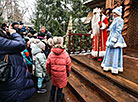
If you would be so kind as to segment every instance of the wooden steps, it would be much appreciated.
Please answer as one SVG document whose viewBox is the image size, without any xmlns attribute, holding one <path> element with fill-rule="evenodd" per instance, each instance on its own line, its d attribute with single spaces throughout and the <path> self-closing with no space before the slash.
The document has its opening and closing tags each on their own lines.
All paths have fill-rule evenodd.
<svg viewBox="0 0 138 102">
<path fill-rule="evenodd" d="M 82 77 L 91 83 L 91 85 L 94 85 L 97 89 L 98 91 L 99 89 L 99 94 L 100 92 L 103 96 L 104 94 L 104 97 L 108 97 L 109 100 L 107 101 L 120 102 L 136 102 L 136 101 L 135 97 L 134 97 L 117 86 L 113 83 L 112 83 L 108 80 L 104 78 L 96 73 L 92 71 L 86 67 L 72 60 L 72 67 L 73 65 L 72 71 L 77 73 L 81 75 L 79 76 Z M 93 102 L 95 101 L 90 101 Z"/>
<path fill-rule="evenodd" d="M 72 59 L 81 64 L 84 65 L 91 70 L 105 78 L 106 78 L 111 82 L 112 82 L 129 93 L 138 98 L 138 84 L 130 80 L 119 75 L 113 75 L 109 72 L 104 72 L 100 66 L 100 63 L 96 62 L 98 61 L 91 60 L 93 59 L 86 57 L 88 56 L 82 56 L 78 55 L 80 56 L 71 56 Z M 125 73 L 124 71 L 123 73 Z M 133 74 L 132 72 L 131 74 Z"/>
<path fill-rule="evenodd" d="M 138 58 L 131 57 L 126 55 L 123 56 L 124 64 L 124 72 L 119 75 L 125 78 L 138 84 Z"/>
<path fill-rule="evenodd" d="M 69 79 L 69 85 L 71 85 L 74 89 L 75 87 L 75 91 L 80 95 L 79 99 L 81 96 L 80 102 L 108 102 L 97 92 L 95 91 L 97 90 L 90 88 L 90 87 L 86 81 L 84 80 L 77 74 L 73 71 L 71 74 L 70 78 Z"/>
<path fill-rule="evenodd" d="M 64 96 L 64 102 L 78 102 L 77 98 L 75 97 L 68 87 L 64 87 L 66 88 L 63 88 L 63 93 L 67 94 Z"/>
<path fill-rule="evenodd" d="M 98 62 L 92 59 L 91 59 L 89 55 L 74 55 L 76 56 L 71 56 L 72 60 L 72 71 L 69 78 L 68 79 L 68 83 L 67 87 L 68 89 L 68 93 L 72 93 L 71 97 L 72 96 L 76 97 L 77 100 L 74 100 L 73 98 L 69 101 L 67 101 L 67 97 L 65 102 L 138 102 L 138 85 L 137 81 L 138 71 L 138 58 L 136 58 L 124 55 L 124 71 L 123 73 L 119 73 L 119 75 L 112 75 L 111 72 L 104 72 L 100 65 L 101 63 Z M 67 95 L 65 92 L 65 96 Z"/>
</svg>

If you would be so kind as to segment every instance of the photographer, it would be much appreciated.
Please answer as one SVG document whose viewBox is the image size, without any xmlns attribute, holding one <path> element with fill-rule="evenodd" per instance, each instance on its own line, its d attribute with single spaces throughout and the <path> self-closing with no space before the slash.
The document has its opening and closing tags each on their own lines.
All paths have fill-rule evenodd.
<svg viewBox="0 0 138 102">
<path fill-rule="evenodd" d="M 0 61 L 2 61 L 7 53 L 8 55 L 8 62 L 12 63 L 11 64 L 10 70 L 10 74 L 8 80 L 4 82 L 0 82 L 0 102 L 28 102 L 28 100 L 35 92 L 34 84 L 31 78 L 30 74 L 26 69 L 26 65 L 21 54 L 21 50 L 22 52 L 25 48 L 25 44 L 22 38 L 15 30 L 10 27 L 11 28 L 6 30 L 9 31 L 10 35 L 10 39 L 2 29 L 0 29 Z"/>
</svg>

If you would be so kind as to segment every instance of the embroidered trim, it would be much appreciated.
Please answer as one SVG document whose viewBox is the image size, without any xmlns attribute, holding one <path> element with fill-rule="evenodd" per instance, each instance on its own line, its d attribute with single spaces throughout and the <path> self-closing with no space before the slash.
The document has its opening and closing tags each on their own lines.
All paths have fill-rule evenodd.
<svg viewBox="0 0 138 102">
<path fill-rule="evenodd" d="M 106 51 L 99 51 L 99 57 L 103 57 L 105 55 Z M 93 55 L 91 56 L 97 57 L 98 51 L 93 51 L 93 49 L 91 53 Z"/>
<path fill-rule="evenodd" d="M 118 47 L 122 48 L 127 47 L 126 43 L 117 43 L 112 47 L 116 48 Z M 106 42 L 106 46 L 109 46 L 110 42 Z"/>
<path fill-rule="evenodd" d="M 111 41 L 116 42 L 117 40 L 117 39 L 113 37 L 112 39 L 111 37 Z"/>
<path fill-rule="evenodd" d="M 102 63 L 101 66 L 102 67 L 106 69 L 111 70 L 115 69 L 116 68 L 110 67 L 105 67 L 105 64 Z M 120 72 L 123 72 L 123 67 L 119 67 L 116 69 Z"/>
<path fill-rule="evenodd" d="M 122 48 L 127 47 L 126 43 L 116 43 L 113 47 L 117 48 L 115 47 L 121 47 Z"/>
<path fill-rule="evenodd" d="M 103 22 L 102 25 L 103 26 L 99 29 L 103 30 L 107 27 L 106 26 Z"/>
</svg>

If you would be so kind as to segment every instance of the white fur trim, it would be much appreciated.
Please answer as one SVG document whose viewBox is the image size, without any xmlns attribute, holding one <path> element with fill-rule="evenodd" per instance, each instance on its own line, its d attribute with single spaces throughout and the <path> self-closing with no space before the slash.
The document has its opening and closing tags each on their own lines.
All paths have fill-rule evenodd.
<svg viewBox="0 0 138 102">
<path fill-rule="evenodd" d="M 122 6 L 116 8 L 111 12 L 118 14 L 120 17 L 122 15 Z M 121 11 L 119 13 L 118 9 L 120 9 Z"/>
<path fill-rule="evenodd" d="M 122 48 L 127 47 L 126 43 L 121 44 L 123 43 L 117 43 L 112 47 L 117 48 L 118 47 Z M 109 46 L 110 44 L 110 42 L 106 42 L 106 46 Z"/>
<path fill-rule="evenodd" d="M 94 35 L 92 33 L 91 35 L 91 39 L 92 39 Z"/>
<path fill-rule="evenodd" d="M 120 16 L 122 15 L 118 10 L 114 9 L 113 12 L 114 13 L 115 13 Z"/>
<path fill-rule="evenodd" d="M 112 39 L 111 37 L 111 41 L 116 42 L 117 40 L 117 39 L 113 37 Z"/>
<path fill-rule="evenodd" d="M 103 26 L 99 29 L 103 30 L 107 27 L 106 26 L 103 22 L 102 25 Z"/>
<path fill-rule="evenodd" d="M 104 21 L 106 17 L 103 13 L 102 16 L 102 21 Z"/>
<path fill-rule="evenodd" d="M 105 67 L 105 66 L 102 62 L 101 67 L 103 67 L 103 70 L 106 71 L 112 70 L 112 67 Z"/>
<path fill-rule="evenodd" d="M 117 43 L 112 47 L 116 47 L 114 48 L 118 47 L 122 48 L 127 47 L 126 43 Z"/>
<path fill-rule="evenodd" d="M 119 73 L 120 72 L 123 72 L 123 68 L 118 68 Z"/>
<path fill-rule="evenodd" d="M 111 72 L 114 74 L 118 74 L 118 69 L 116 69 L 112 68 Z"/>
<path fill-rule="evenodd" d="M 104 72 L 105 71 L 107 71 L 111 70 L 111 67 L 103 67 Z"/>
<path fill-rule="evenodd" d="M 103 57 L 105 55 L 106 51 L 99 51 L 99 57 Z M 93 55 L 91 56 L 97 57 L 98 51 L 93 51 L 93 49 L 91 53 Z"/>
<path fill-rule="evenodd" d="M 104 67 L 104 64 L 102 62 L 101 67 Z"/>
<path fill-rule="evenodd" d="M 123 67 L 118 67 L 118 69 L 114 69 L 113 67 L 105 67 L 105 64 L 102 63 L 101 66 L 101 68 L 102 66 L 104 71 L 108 71 L 111 70 L 112 72 L 112 69 L 114 73 L 114 70 L 118 70 L 118 72 L 123 72 Z"/>
</svg>

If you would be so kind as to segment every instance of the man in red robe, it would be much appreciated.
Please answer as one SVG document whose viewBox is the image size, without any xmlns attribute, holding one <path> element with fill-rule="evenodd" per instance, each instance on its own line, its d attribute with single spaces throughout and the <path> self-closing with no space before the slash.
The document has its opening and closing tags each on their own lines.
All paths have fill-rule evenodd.
<svg viewBox="0 0 138 102">
<path fill-rule="evenodd" d="M 91 26 L 92 28 L 93 45 L 93 48 L 91 53 L 93 57 L 91 58 L 97 58 L 98 56 L 98 46 L 99 48 L 99 57 L 98 61 L 102 61 L 103 56 L 104 57 L 106 49 L 107 34 L 108 21 L 107 17 L 103 14 L 102 10 L 99 9 L 101 8 L 95 8 L 93 11 L 92 23 L 91 24 L 93 25 Z M 101 18 L 100 20 L 100 15 L 102 15 Z M 100 34 L 100 39 L 99 38 L 99 32 Z M 97 43 L 99 42 L 99 44 Z M 99 41 L 101 42 L 98 41 L 101 40 Z"/>
</svg>

